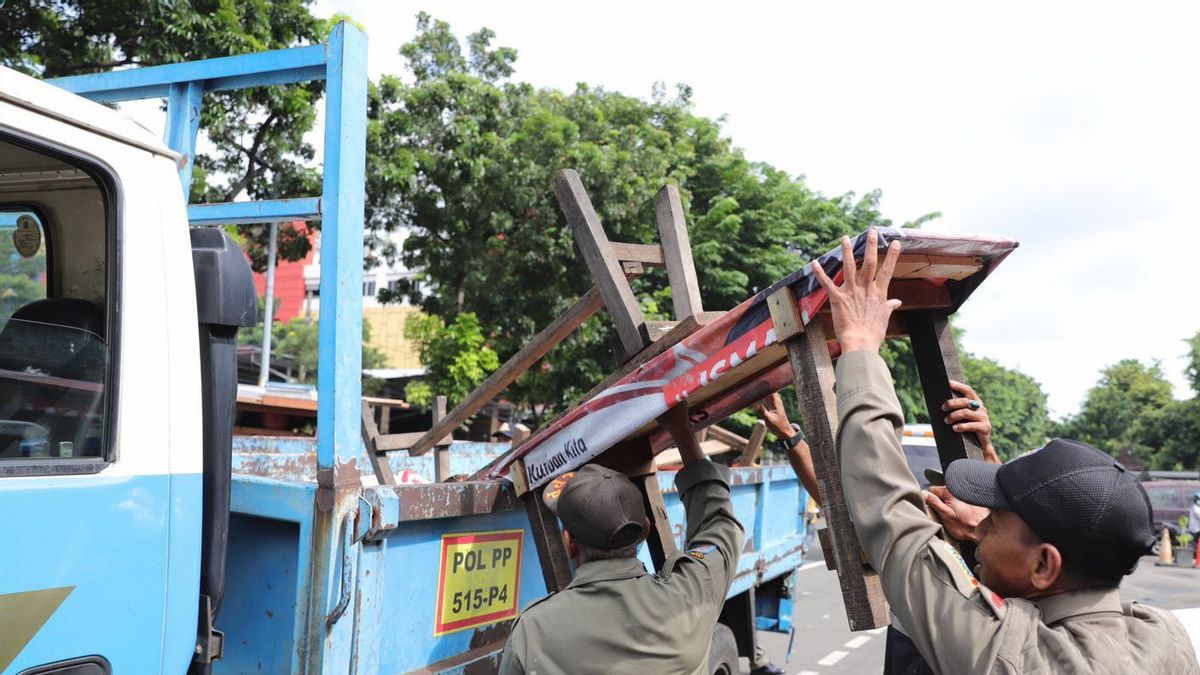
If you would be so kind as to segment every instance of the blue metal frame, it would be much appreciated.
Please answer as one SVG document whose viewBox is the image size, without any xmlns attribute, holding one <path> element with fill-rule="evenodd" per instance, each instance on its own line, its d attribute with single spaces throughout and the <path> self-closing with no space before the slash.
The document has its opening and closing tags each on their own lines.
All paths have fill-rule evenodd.
<svg viewBox="0 0 1200 675">
<path fill-rule="evenodd" d="M 361 303 L 367 79 L 365 33 L 343 21 L 332 30 L 327 44 L 127 70 L 52 79 L 47 81 L 93 101 L 110 103 L 151 98 L 167 98 L 166 144 L 184 157 L 179 174 L 185 198 L 189 195 L 203 93 L 318 80 L 326 80 L 323 193 L 320 197 L 211 204 L 193 204 L 188 207 L 189 220 L 196 226 L 322 219 L 322 243 L 320 293 L 324 316 L 333 320 L 321 321 L 318 396 L 318 470 L 357 462 L 361 387 Z"/>
<path fill-rule="evenodd" d="M 48 80 L 59 87 L 98 102 L 116 102 L 152 98 L 167 98 L 166 145 L 183 156 L 178 173 L 185 200 L 189 199 L 201 107 L 204 93 L 317 80 L 325 80 L 325 138 L 322 195 L 307 198 L 189 205 L 187 214 L 193 226 L 322 219 L 320 294 L 323 308 L 319 329 L 317 463 L 318 484 L 315 492 L 290 496 L 311 500 L 306 507 L 287 500 L 278 505 L 305 511 L 312 526 L 301 526 L 302 537 L 309 537 L 298 564 L 304 564 L 303 584 L 296 599 L 297 640 L 291 671 L 347 672 L 353 654 L 353 623 L 330 613 L 342 598 L 341 579 L 353 578 L 354 570 L 337 568 L 358 558 L 339 534 L 353 520 L 368 520 L 360 512 L 360 426 L 362 309 L 361 305 L 367 96 L 367 39 L 363 32 L 344 21 L 334 27 L 326 44 L 245 55 Z"/>
</svg>

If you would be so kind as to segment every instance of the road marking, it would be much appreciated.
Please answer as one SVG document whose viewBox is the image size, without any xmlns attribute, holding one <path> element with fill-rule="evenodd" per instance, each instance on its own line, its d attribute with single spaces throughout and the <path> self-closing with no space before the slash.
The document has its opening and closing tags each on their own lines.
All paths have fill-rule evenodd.
<svg viewBox="0 0 1200 675">
<path fill-rule="evenodd" d="M 802 571 L 813 568 L 818 566 L 822 566 L 824 563 L 820 561 L 813 562 L 807 563 L 797 568 L 797 571 Z"/>
<path fill-rule="evenodd" d="M 820 666 L 833 666 L 850 653 L 842 651 L 833 651 L 817 662 Z"/>
<path fill-rule="evenodd" d="M 807 671 L 801 671 L 796 675 L 819 675 L 817 672 L 813 671 L 809 671 L 805 670 Z"/>
<path fill-rule="evenodd" d="M 860 647 L 866 643 L 871 639 L 870 636 L 861 635 L 854 638 L 845 644 L 844 647 L 854 649 Z"/>
<path fill-rule="evenodd" d="M 877 635 L 885 631 L 888 628 L 886 627 L 881 627 L 873 629 L 866 631 L 868 633 L 872 635 Z"/>
</svg>

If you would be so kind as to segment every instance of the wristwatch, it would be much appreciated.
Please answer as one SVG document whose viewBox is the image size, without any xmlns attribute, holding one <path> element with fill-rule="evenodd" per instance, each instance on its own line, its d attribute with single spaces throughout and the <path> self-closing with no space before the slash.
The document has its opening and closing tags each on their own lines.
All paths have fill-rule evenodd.
<svg viewBox="0 0 1200 675">
<path fill-rule="evenodd" d="M 801 442 L 806 440 L 806 435 L 798 424 L 794 423 L 791 423 L 791 428 L 795 433 L 791 436 L 780 441 L 783 451 L 786 452 L 792 449 Z"/>
</svg>

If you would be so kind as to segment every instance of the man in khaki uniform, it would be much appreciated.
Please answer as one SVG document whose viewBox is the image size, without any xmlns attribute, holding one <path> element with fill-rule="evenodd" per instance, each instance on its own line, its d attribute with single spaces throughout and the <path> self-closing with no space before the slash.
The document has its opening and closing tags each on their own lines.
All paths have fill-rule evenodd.
<svg viewBox="0 0 1200 675">
<path fill-rule="evenodd" d="M 818 265 L 815 274 L 830 296 L 834 328 L 843 350 L 836 369 L 839 424 L 836 441 L 847 505 L 868 559 L 878 572 L 891 607 L 933 671 L 944 674 L 1049 672 L 1135 674 L 1198 674 L 1200 669 L 1186 632 L 1170 611 L 1120 601 L 1118 585 L 1153 543 L 1149 501 L 1136 478 L 1110 457 L 1075 441 L 1054 440 L 1043 449 L 1000 466 L 968 459 L 952 463 L 945 475 L 953 512 L 965 514 L 970 503 L 992 509 L 974 530 L 981 567 L 982 585 L 950 545 L 937 538 L 939 527 L 925 516 L 921 492 L 905 464 L 899 440 L 903 421 L 888 369 L 878 354 L 890 315 L 900 302 L 885 297 L 900 248 L 894 242 L 881 266 L 877 263 L 877 234 L 870 233 L 862 270 L 845 265 L 843 285 L 837 288 Z M 843 260 L 854 261 L 848 239 L 843 241 Z"/>
<path fill-rule="evenodd" d="M 717 619 L 734 575 L 744 533 L 732 510 L 728 468 L 708 462 L 688 428 L 686 403 L 669 411 L 658 421 L 673 434 L 684 464 L 674 480 L 687 512 L 687 549 L 666 562 L 660 575 L 649 574 L 635 555 L 649 525 L 640 491 L 626 476 L 591 464 L 553 480 L 544 493 L 545 502 L 564 524 L 563 541 L 576 567 L 575 577 L 567 588 L 527 606 L 514 625 L 502 657 L 500 673 L 561 674 L 707 673 L 709 649 Z"/>
</svg>

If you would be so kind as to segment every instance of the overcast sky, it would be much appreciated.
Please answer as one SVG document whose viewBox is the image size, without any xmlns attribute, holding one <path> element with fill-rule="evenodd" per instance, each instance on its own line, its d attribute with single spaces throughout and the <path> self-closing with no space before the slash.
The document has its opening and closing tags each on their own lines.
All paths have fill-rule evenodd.
<svg viewBox="0 0 1200 675">
<path fill-rule="evenodd" d="M 422 8 L 451 23 L 460 38 L 484 25 L 498 32 L 496 43 L 518 49 L 516 79 L 569 91 L 580 81 L 647 98 L 655 81 L 691 85 L 698 114 L 726 117 L 725 132 L 750 157 L 807 177 L 808 185 L 828 195 L 882 188 L 884 214 L 899 223 L 934 210 L 945 214 L 928 229 L 1002 234 L 1022 244 L 959 312 L 965 348 L 1027 372 L 1044 385 L 1054 415 L 1073 413 L 1102 368 L 1123 358 L 1159 359 L 1179 398 L 1190 395 L 1183 382 L 1184 339 L 1200 329 L 1200 285 L 1194 251 L 1200 212 L 1195 194 L 1200 181 L 1200 3 L 1093 3 L 688 3 L 380 2 L 365 0 L 319 0 L 315 13 L 346 12 L 365 26 L 370 37 L 370 74 L 405 72 L 397 48 L 414 34 L 414 16 Z"/>
</svg>

